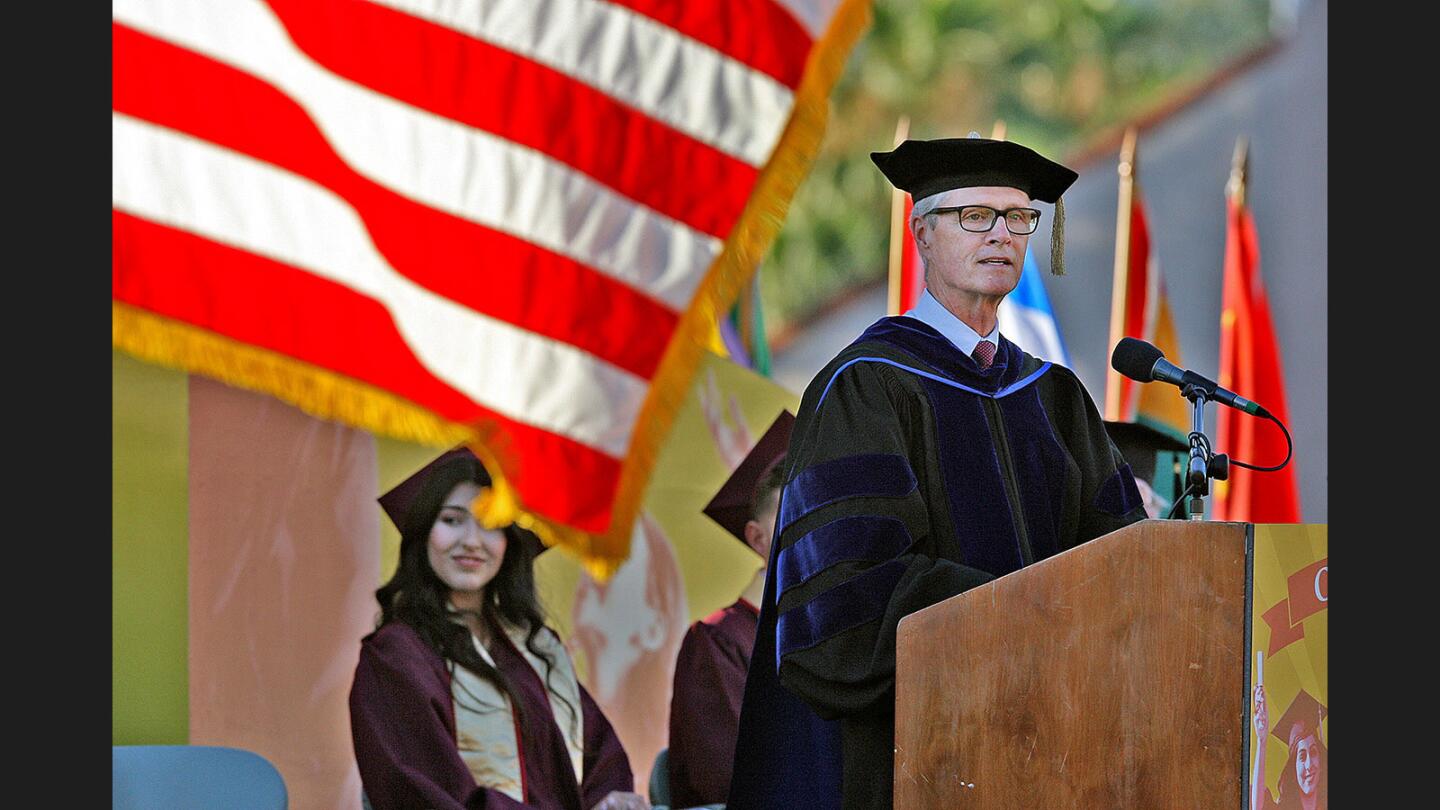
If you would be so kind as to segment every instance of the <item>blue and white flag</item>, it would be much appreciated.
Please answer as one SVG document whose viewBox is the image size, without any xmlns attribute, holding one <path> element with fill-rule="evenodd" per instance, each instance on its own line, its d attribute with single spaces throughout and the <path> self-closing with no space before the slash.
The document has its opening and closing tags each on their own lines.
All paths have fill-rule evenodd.
<svg viewBox="0 0 1440 810">
<path fill-rule="evenodd" d="M 1027 250 L 1019 282 L 1014 290 L 1000 304 L 998 315 L 1000 332 L 1009 340 L 1036 357 L 1069 367 L 1070 363 L 1046 290 L 1040 277 L 1041 273 L 1031 253 Z"/>
</svg>

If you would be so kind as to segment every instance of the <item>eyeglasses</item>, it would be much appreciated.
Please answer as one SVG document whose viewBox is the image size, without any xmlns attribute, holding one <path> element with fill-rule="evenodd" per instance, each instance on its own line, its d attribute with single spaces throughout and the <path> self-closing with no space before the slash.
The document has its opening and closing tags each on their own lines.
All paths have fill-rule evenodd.
<svg viewBox="0 0 1440 810">
<path fill-rule="evenodd" d="M 956 207 L 940 207 L 933 209 L 930 213 L 939 214 L 954 211 L 958 212 L 958 222 L 965 231 L 980 233 L 991 231 L 999 215 L 1003 215 L 1007 230 L 1014 235 L 1028 235 L 1034 233 L 1038 226 L 1041 211 L 1031 208 L 1012 208 L 1002 211 L 983 205 L 968 205 Z"/>
</svg>

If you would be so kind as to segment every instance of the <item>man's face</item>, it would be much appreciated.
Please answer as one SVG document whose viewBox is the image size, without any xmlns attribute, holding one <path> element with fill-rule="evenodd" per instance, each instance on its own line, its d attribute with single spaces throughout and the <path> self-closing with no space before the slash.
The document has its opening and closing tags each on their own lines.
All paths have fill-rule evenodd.
<svg viewBox="0 0 1440 810">
<path fill-rule="evenodd" d="M 957 211 L 913 219 L 912 225 L 920 251 L 926 259 L 926 283 L 932 294 L 943 304 L 950 306 L 952 302 L 972 302 L 978 299 L 993 299 L 996 303 L 1015 288 L 1019 280 L 1029 236 L 1011 234 L 999 217 L 988 232 L 980 233 L 965 230 L 960 226 Z M 940 200 L 940 207 L 986 205 L 999 211 L 1032 206 L 1028 194 L 1012 187 L 972 187 L 948 191 Z"/>
<path fill-rule="evenodd" d="M 767 501 L 765 506 L 761 508 L 760 513 L 756 518 L 748 521 L 745 527 L 745 535 L 746 543 L 763 559 L 768 561 L 777 517 L 779 494 L 778 489 Z"/>
</svg>

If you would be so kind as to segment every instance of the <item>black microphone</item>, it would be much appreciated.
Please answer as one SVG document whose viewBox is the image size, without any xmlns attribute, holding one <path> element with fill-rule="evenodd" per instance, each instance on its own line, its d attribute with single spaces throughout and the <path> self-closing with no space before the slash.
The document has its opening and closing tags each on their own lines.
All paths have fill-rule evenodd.
<svg viewBox="0 0 1440 810">
<path fill-rule="evenodd" d="M 1150 343 L 1125 336 L 1114 348 L 1111 361 L 1112 368 L 1129 378 L 1145 383 L 1155 380 L 1166 382 L 1182 388 L 1193 384 L 1205 391 L 1207 398 L 1254 415 L 1265 417 L 1271 416 L 1264 408 L 1221 387 L 1217 383 L 1191 371 L 1179 368 L 1165 359 L 1162 351 Z"/>
</svg>

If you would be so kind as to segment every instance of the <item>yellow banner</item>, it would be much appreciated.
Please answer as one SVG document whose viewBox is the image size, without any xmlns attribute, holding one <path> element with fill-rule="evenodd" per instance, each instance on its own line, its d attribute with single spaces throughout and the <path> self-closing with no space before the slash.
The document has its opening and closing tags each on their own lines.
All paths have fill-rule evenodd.
<svg viewBox="0 0 1440 810">
<path fill-rule="evenodd" d="M 1250 787 L 1247 806 L 1253 810 L 1265 808 L 1299 808 L 1321 810 L 1328 807 L 1328 533 L 1325 525 L 1261 524 L 1254 527 L 1250 718 Z"/>
</svg>

